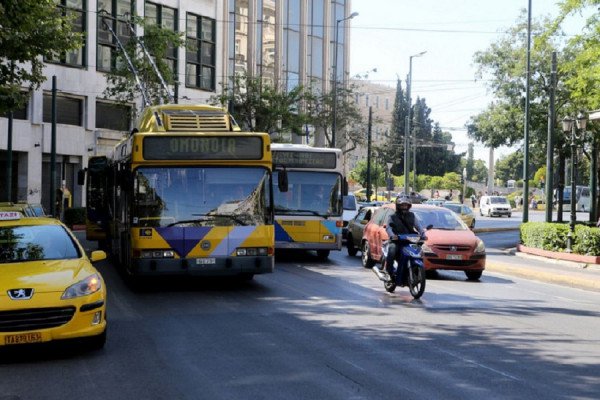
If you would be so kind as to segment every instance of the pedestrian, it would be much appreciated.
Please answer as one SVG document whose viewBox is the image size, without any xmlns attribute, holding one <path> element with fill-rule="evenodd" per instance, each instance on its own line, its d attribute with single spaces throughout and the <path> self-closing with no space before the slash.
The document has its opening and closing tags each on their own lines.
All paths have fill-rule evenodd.
<svg viewBox="0 0 600 400">
<path fill-rule="evenodd" d="M 470 198 L 471 198 L 472 208 L 475 208 L 477 199 L 475 196 L 475 194 L 472 194 Z"/>
</svg>

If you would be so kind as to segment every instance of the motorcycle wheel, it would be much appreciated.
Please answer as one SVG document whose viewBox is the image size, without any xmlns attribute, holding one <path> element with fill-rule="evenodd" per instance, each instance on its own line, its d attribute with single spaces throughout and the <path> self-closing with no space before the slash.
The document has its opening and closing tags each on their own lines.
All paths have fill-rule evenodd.
<svg viewBox="0 0 600 400">
<path fill-rule="evenodd" d="M 413 263 L 414 262 L 409 261 L 408 266 L 408 284 L 409 290 L 414 299 L 419 299 L 423 294 L 425 290 L 426 280 L 424 269 Z"/>
</svg>

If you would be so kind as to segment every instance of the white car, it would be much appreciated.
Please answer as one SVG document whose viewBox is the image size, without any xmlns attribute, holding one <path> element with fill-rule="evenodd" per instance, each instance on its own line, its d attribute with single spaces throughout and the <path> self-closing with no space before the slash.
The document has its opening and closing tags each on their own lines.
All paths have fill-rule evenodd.
<svg viewBox="0 0 600 400">
<path fill-rule="evenodd" d="M 360 207 L 354 194 L 348 194 L 343 197 L 343 219 L 342 238 L 342 242 L 345 243 L 347 235 L 348 229 L 348 225 L 349 221 L 353 220 L 358 213 Z"/>
<path fill-rule="evenodd" d="M 512 208 L 508 199 L 504 196 L 482 196 L 480 200 L 480 215 L 483 216 L 501 216 L 505 215 L 510 218 L 512 214 Z"/>
</svg>

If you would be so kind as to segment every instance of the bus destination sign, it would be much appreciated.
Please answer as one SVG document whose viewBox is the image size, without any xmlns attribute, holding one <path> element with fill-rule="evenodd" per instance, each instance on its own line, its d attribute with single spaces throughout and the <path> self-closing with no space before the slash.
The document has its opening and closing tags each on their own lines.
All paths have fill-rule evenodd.
<svg viewBox="0 0 600 400">
<path fill-rule="evenodd" d="M 261 137 L 227 136 L 218 137 L 170 136 L 155 136 L 143 138 L 143 157 L 147 160 L 260 160 L 263 156 L 263 143 Z"/>
<path fill-rule="evenodd" d="M 273 151 L 273 161 L 274 165 L 282 165 L 291 168 L 308 168 L 331 169 L 336 169 L 336 153 L 330 152 L 318 152 L 288 151 Z"/>
</svg>

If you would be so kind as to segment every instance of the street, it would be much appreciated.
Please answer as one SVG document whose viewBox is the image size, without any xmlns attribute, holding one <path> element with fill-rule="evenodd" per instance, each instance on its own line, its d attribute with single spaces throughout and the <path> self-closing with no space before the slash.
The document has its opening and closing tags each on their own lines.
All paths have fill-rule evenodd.
<svg viewBox="0 0 600 400">
<path fill-rule="evenodd" d="M 468 282 L 462 272 L 442 272 L 428 282 L 423 299 L 415 302 L 404 287 L 392 294 L 388 294 L 372 272 L 361 267 L 359 257 L 350 257 L 344 252 L 332 252 L 329 262 L 319 262 L 313 253 L 289 253 L 278 256 L 275 273 L 256 277 L 252 282 L 243 284 L 216 280 L 182 279 L 159 279 L 146 290 L 137 293 L 128 288 L 109 260 L 99 264 L 109 290 L 109 333 L 106 348 L 96 352 L 55 350 L 51 348 L 4 356 L 0 362 L 0 399 L 57 399 L 61 398 L 112 399 L 317 399 L 443 399 L 522 398 L 533 399 L 594 399 L 600 392 L 600 345 L 596 332 L 600 331 L 600 294 L 486 272 L 480 282 Z M 488 234 L 489 246 L 503 248 L 505 239 Z"/>
</svg>

